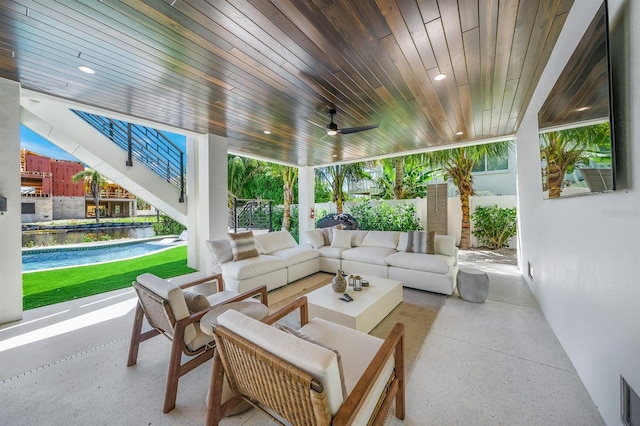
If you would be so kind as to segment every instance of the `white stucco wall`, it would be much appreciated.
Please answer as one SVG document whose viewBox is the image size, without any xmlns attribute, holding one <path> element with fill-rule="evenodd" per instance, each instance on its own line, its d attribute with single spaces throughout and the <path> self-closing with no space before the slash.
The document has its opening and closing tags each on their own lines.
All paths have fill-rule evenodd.
<svg viewBox="0 0 640 426">
<path fill-rule="evenodd" d="M 640 87 L 637 80 L 640 70 L 640 1 L 608 0 L 613 33 L 613 65 L 617 79 L 615 86 L 619 100 L 618 117 L 622 119 L 622 131 L 618 135 L 623 153 L 623 162 L 631 165 L 631 179 L 627 188 L 610 193 L 543 201 L 540 183 L 537 112 L 578 41 L 600 5 L 602 0 L 582 0 L 574 4 L 555 50 L 538 86 L 517 136 L 519 237 L 519 254 L 523 272 L 547 319 L 570 358 L 607 424 L 620 425 L 620 375 L 624 376 L 636 393 L 640 393 L 640 284 L 638 244 L 640 240 L 640 148 L 640 124 L 637 119 L 640 113 Z M 533 265 L 533 281 L 526 274 L 528 261 Z"/>
<path fill-rule="evenodd" d="M 21 256 L 21 204 L 20 181 L 20 84 L 0 78 L 0 195 L 7 198 L 7 212 L 0 212 L 0 238 L 3 242 L 0 246 L 0 311 L 0 324 L 20 319 L 22 315 L 22 279 Z"/>
</svg>

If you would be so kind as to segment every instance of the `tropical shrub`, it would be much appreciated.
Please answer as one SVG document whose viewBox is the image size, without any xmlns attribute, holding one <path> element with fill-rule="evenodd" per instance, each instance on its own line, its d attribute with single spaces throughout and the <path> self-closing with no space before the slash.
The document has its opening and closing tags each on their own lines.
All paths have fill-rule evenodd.
<svg viewBox="0 0 640 426">
<path fill-rule="evenodd" d="M 182 225 L 171 218 L 169 216 L 161 215 L 158 222 L 153 224 L 153 228 L 156 235 L 180 235 L 186 228 Z"/>
<path fill-rule="evenodd" d="M 475 212 L 471 214 L 471 218 L 474 224 L 473 235 L 477 237 L 481 244 L 491 249 L 495 249 L 507 247 L 510 238 L 516 235 L 516 208 L 501 208 L 496 205 L 491 207 L 476 207 Z"/>
<path fill-rule="evenodd" d="M 394 206 L 384 203 L 374 206 L 368 200 L 350 207 L 350 214 L 354 216 L 358 222 L 358 229 L 367 230 L 396 231 L 423 230 L 416 213 L 416 209 L 414 205 L 409 203 L 398 204 Z"/>
</svg>

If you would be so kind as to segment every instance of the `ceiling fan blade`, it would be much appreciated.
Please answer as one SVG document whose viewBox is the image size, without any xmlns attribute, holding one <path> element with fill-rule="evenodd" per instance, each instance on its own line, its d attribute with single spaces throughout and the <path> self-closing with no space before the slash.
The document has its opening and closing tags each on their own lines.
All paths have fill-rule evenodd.
<svg viewBox="0 0 640 426">
<path fill-rule="evenodd" d="M 338 133 L 343 134 L 347 134 L 359 132 L 377 128 L 380 126 L 378 124 L 374 124 L 372 125 L 363 126 L 357 127 L 346 128 L 340 129 L 339 128 Z"/>
</svg>

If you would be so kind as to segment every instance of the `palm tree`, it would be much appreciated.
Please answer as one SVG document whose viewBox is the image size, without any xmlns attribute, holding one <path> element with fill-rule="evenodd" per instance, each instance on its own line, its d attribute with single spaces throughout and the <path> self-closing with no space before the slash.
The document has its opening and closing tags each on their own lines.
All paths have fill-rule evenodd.
<svg viewBox="0 0 640 426">
<path fill-rule="evenodd" d="M 490 157 L 504 155 L 508 152 L 510 141 L 504 141 L 502 142 L 470 146 L 445 150 L 429 152 L 425 154 L 425 162 L 430 166 L 434 168 L 440 168 L 444 170 L 446 179 L 449 179 L 457 186 L 461 203 L 462 215 L 460 246 L 461 250 L 470 248 L 471 237 L 470 228 L 470 214 L 469 197 L 475 194 L 473 187 L 472 171 L 475 164 L 479 161 L 484 160 L 485 156 Z"/>
<path fill-rule="evenodd" d="M 546 188 L 549 192 L 549 198 L 559 198 L 562 191 L 562 186 L 565 178 L 565 174 L 579 164 L 587 164 L 594 151 L 606 145 L 606 152 L 610 152 L 610 135 L 609 122 L 600 124 L 544 133 L 540 135 L 540 150 L 541 160 L 545 162 Z"/>
<path fill-rule="evenodd" d="M 386 158 L 375 161 L 382 166 L 383 176 L 377 180 L 377 184 L 382 190 L 382 198 L 404 199 L 422 197 L 426 196 L 426 190 L 427 180 L 431 177 L 432 171 L 425 168 L 424 163 L 424 154 L 413 154 L 402 157 Z"/>
<path fill-rule="evenodd" d="M 105 181 L 103 177 L 95 170 L 88 168 L 84 170 L 77 173 L 71 178 L 73 183 L 76 183 L 81 180 L 84 180 L 85 184 L 88 184 L 95 204 L 95 212 L 96 222 L 99 223 L 100 219 L 100 210 L 99 206 L 101 189 L 104 187 Z"/>
<path fill-rule="evenodd" d="M 350 164 L 341 164 L 318 168 L 316 170 L 317 175 L 322 179 L 329 183 L 333 192 L 333 200 L 336 204 L 336 209 L 338 214 L 343 214 L 343 202 L 345 201 L 344 184 L 351 179 L 357 179 L 369 176 L 365 173 L 363 163 L 352 163 Z"/>
<path fill-rule="evenodd" d="M 298 176 L 298 168 L 281 165 L 273 163 L 265 163 L 265 167 L 267 175 L 282 178 L 283 182 L 283 203 L 284 207 L 282 228 L 289 231 L 291 226 L 291 206 L 294 202 L 294 186 Z"/>
</svg>

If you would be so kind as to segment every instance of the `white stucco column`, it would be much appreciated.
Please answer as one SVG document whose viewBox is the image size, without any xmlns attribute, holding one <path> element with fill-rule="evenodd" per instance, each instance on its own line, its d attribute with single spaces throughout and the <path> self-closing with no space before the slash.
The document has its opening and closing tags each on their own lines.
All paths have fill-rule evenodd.
<svg viewBox="0 0 640 426">
<path fill-rule="evenodd" d="M 315 207 L 315 170 L 311 167 L 300 167 L 298 177 L 298 195 L 299 217 L 299 240 L 301 243 L 305 241 L 304 238 L 305 230 L 315 229 L 315 219 L 310 218 L 311 209 Z"/>
<path fill-rule="evenodd" d="M 227 154 L 228 146 L 226 138 L 210 134 L 206 135 L 187 137 L 187 200 L 188 266 L 211 273 L 212 264 L 205 242 L 210 239 L 217 239 L 225 237 L 228 232 L 227 181 Z"/>
<path fill-rule="evenodd" d="M 22 290 L 21 239 L 20 150 L 20 84 L 13 81 L 0 79 L 0 196 L 5 197 L 7 202 L 7 212 L 0 212 L 0 238 L 2 242 L 0 246 L 0 269 L 2 273 L 0 277 L 0 324 L 22 319 Z"/>
</svg>

